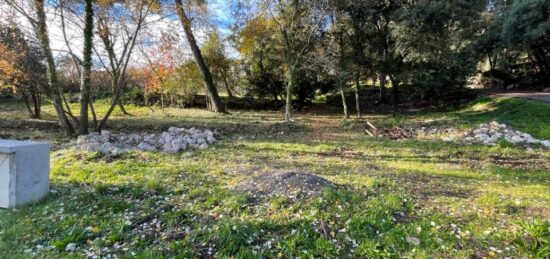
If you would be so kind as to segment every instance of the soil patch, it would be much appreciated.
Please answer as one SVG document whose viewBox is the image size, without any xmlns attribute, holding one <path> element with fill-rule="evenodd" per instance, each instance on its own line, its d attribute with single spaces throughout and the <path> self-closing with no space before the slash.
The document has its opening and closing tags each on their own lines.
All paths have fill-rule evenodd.
<svg viewBox="0 0 550 259">
<path fill-rule="evenodd" d="M 314 196 L 319 193 L 324 189 L 329 188 L 335 188 L 335 185 L 329 181 L 321 177 L 307 173 L 285 172 L 281 172 L 277 173 L 266 173 L 243 182 L 239 184 L 235 187 L 235 190 L 249 194 L 255 197 L 263 197 L 284 196 L 295 199 L 306 198 Z"/>
</svg>

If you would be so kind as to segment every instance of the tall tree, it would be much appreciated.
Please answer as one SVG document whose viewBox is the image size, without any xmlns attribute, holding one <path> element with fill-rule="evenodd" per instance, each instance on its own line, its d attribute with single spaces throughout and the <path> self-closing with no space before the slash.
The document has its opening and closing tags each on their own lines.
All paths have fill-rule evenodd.
<svg viewBox="0 0 550 259">
<path fill-rule="evenodd" d="M 92 56 L 93 34 L 93 7 L 92 0 L 85 0 L 85 26 L 83 34 L 84 34 L 83 62 L 82 65 L 82 74 L 80 90 L 80 115 L 79 134 L 84 135 L 88 134 L 88 108 L 90 99 Z"/>
<path fill-rule="evenodd" d="M 46 16 L 44 8 L 44 0 L 34 0 L 29 6 L 34 10 L 31 12 L 27 10 L 21 1 L 9 0 L 5 0 L 8 4 L 26 18 L 31 25 L 40 44 L 43 53 L 45 57 L 45 62 L 47 70 L 47 85 L 46 94 L 52 99 L 59 123 L 66 135 L 74 135 L 74 129 L 67 116 L 63 106 L 62 95 L 62 90 L 60 87 L 53 54 L 50 46 L 50 42 L 46 20 Z"/>
<path fill-rule="evenodd" d="M 503 20 L 502 31 L 502 37 L 506 43 L 513 48 L 525 50 L 529 53 L 539 70 L 539 74 L 542 82 L 550 80 L 550 2 L 546 0 L 518 0 L 513 2 L 507 14 Z"/>
<path fill-rule="evenodd" d="M 326 14 L 328 3 L 323 1 L 303 0 L 265 0 L 267 10 L 276 24 L 281 38 L 284 57 L 285 70 L 287 87 L 286 91 L 285 114 L 284 118 L 286 122 L 292 121 L 292 100 L 293 92 L 298 86 L 298 78 L 300 70 L 306 67 L 311 60 L 312 56 L 310 55 L 321 35 L 321 31 L 327 20 Z"/>
<path fill-rule="evenodd" d="M 5 25 L 0 24 L 0 90 L 6 90 L 21 95 L 25 103 L 30 118 L 41 118 L 41 99 L 46 68 L 42 62 L 43 56 L 39 46 L 27 37 L 16 23 L 9 23 Z"/>
<path fill-rule="evenodd" d="M 158 7 L 156 2 L 148 0 L 130 1 L 124 2 L 124 5 L 120 5 L 119 1 L 113 0 L 100 1 L 100 11 L 97 13 L 98 35 L 103 44 L 104 52 L 102 55 L 96 47 L 95 51 L 98 55 L 101 64 L 109 74 L 111 78 L 111 86 L 113 94 L 111 105 L 104 116 L 96 127 L 96 131 L 101 130 L 105 125 L 110 117 L 116 106 L 119 106 L 124 113 L 126 113 L 121 102 L 121 97 L 126 84 L 127 69 L 130 61 L 140 33 L 148 24 L 146 20 L 149 14 Z M 121 51 L 116 51 L 117 47 L 120 47 Z M 115 39 L 121 39 L 120 43 Z M 121 7 L 126 10 L 120 11 Z"/>
<path fill-rule="evenodd" d="M 348 29 L 348 36 L 352 51 L 350 58 L 354 82 L 355 102 L 357 117 L 361 118 L 361 109 L 359 88 L 360 88 L 361 77 L 364 73 L 362 72 L 368 68 L 373 69 L 372 58 L 365 54 L 366 50 L 365 44 L 369 41 L 367 39 L 366 28 L 369 26 L 367 22 L 373 11 L 373 5 L 378 1 L 368 0 L 346 0 L 344 5 L 342 7 L 344 12 L 347 16 L 346 22 L 345 24 Z M 381 91 L 385 90 L 385 87 L 380 87 Z"/>
<path fill-rule="evenodd" d="M 247 93 L 263 98 L 269 95 L 273 101 L 274 105 L 278 104 L 285 89 L 284 82 L 284 73 L 282 68 L 283 60 L 280 54 L 282 49 L 277 27 L 272 19 L 269 19 L 264 12 L 260 12 L 247 21 L 238 31 L 235 39 L 236 45 L 236 49 L 240 52 L 246 75 Z"/>
<path fill-rule="evenodd" d="M 187 4 L 184 8 L 182 0 L 175 0 L 176 8 L 177 13 L 179 17 L 185 33 L 187 41 L 193 55 L 201 73 L 202 77 L 207 89 L 207 93 L 211 103 L 211 109 L 213 112 L 226 113 L 225 107 L 219 95 L 210 70 L 207 65 L 199 47 L 195 38 L 192 27 L 192 21 L 188 15 L 185 9 L 191 7 L 190 1 L 187 1 Z"/>
<path fill-rule="evenodd" d="M 347 55 L 349 52 L 349 44 L 346 44 L 347 40 L 345 38 L 346 34 L 345 30 L 347 29 L 344 21 L 345 19 L 342 10 L 343 1 L 331 8 L 331 13 L 330 26 L 325 37 L 324 44 L 321 48 L 325 49 L 325 55 L 320 54 L 319 57 L 324 57 L 324 59 L 320 59 L 328 66 L 331 73 L 336 79 L 342 102 L 343 113 L 346 119 L 350 117 L 346 97 L 346 87 L 349 76 L 349 56 Z"/>
<path fill-rule="evenodd" d="M 223 85 L 226 90 L 229 97 L 233 97 L 233 93 L 229 84 L 229 77 L 231 66 L 231 61 L 226 55 L 224 46 L 222 40 L 220 36 L 214 27 L 213 30 L 208 36 L 207 40 L 202 47 L 201 51 L 204 55 L 205 60 L 213 75 L 214 81 L 221 85 Z"/>
</svg>

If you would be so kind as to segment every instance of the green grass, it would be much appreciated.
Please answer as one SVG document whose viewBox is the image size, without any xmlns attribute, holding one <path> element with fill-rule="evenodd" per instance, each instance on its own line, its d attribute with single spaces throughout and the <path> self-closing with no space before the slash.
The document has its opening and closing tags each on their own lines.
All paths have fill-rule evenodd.
<svg viewBox="0 0 550 259">
<path fill-rule="evenodd" d="M 355 120 L 343 124 L 340 117 L 329 115 L 298 114 L 296 125 L 289 126 L 280 122 L 281 114 L 276 112 L 235 111 L 230 115 L 216 115 L 198 110 L 165 109 L 153 112 L 146 108 L 129 106 L 130 116 L 115 115 L 109 125 L 112 130 L 159 131 L 173 125 L 217 128 L 223 134 L 221 141 L 208 150 L 195 152 L 191 158 L 175 155 L 136 152 L 112 159 L 96 153 L 83 153 L 64 145 L 68 140 L 53 131 L 36 129 L 27 132 L 12 128 L 0 128 L 0 133 L 10 137 L 29 137 L 58 143 L 51 155 L 51 193 L 43 202 L 22 208 L 0 211 L 0 258 L 53 258 L 86 257 L 86 251 L 100 256 L 155 258 L 164 257 L 190 258 L 204 256 L 245 258 L 274 257 L 295 258 L 336 257 L 391 258 L 548 257 L 550 205 L 550 151 L 539 148 L 529 151 L 522 147 L 503 145 L 492 147 L 441 142 L 432 139 L 396 141 L 367 137 L 359 130 L 365 120 Z M 379 115 L 367 116 L 376 125 L 450 125 L 463 129 L 494 120 L 542 138 L 550 138 L 549 110 L 547 104 L 513 99 L 482 99 L 460 110 L 434 113 L 407 113 L 395 119 Z M 233 190 L 232 186 L 255 175 L 282 170 L 314 173 L 335 182 L 339 187 L 303 201 L 294 201 L 284 197 L 270 198 L 257 202 Z M 20 103 L 0 104 L 0 115 L 10 121 L 26 120 Z M 45 118 L 54 118 L 51 107 L 44 106 Z M 76 252 L 65 252 L 68 243 L 77 243 Z M 320 224 L 328 225 L 328 237 L 323 234 Z M 104 110 L 106 105 L 98 102 L 98 110 Z"/>
</svg>

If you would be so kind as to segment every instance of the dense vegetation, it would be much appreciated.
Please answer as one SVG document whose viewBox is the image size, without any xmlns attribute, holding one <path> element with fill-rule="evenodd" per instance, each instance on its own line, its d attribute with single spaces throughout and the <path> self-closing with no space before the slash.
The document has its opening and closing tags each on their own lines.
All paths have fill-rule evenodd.
<svg viewBox="0 0 550 259">
<path fill-rule="evenodd" d="M 51 192 L 43 201 L 17 209 L 0 209 L 0 258 L 550 258 L 550 153 L 545 140 L 550 140 L 550 110 L 547 102 L 479 95 L 473 88 L 548 90 L 550 79 L 550 1 L 544 0 L 149 0 L 0 0 L 0 138 L 46 141 L 53 144 L 50 161 Z M 126 149 L 116 154 L 78 148 L 75 137 L 105 130 L 124 133 L 159 134 L 172 126 L 215 130 L 217 142 L 182 152 L 146 152 L 142 149 Z M 275 172 L 311 173 L 334 184 L 311 197 L 265 196 L 240 192 L 236 186 Z M 463 141 L 472 129 L 492 121 L 505 124 L 517 134 L 530 133 L 538 142 L 517 144 L 502 138 L 488 144 Z M 418 134 L 394 138 L 383 132 L 393 130 Z"/>
<path fill-rule="evenodd" d="M 8 0 L 4 5 L 6 19 L 1 23 L 2 89 L 22 96 L 26 101 L 30 117 L 39 117 L 41 96 L 50 98 L 57 110 L 58 120 L 67 134 L 88 132 L 90 119 L 96 131 L 103 128 L 116 106 L 126 114 L 124 104 L 153 105 L 183 107 L 203 105 L 212 111 L 224 113 L 233 96 L 247 97 L 249 101 L 268 108 L 277 108 L 285 104 L 285 120 L 292 120 L 292 109 L 300 110 L 322 94 L 339 93 L 344 116 L 350 117 L 352 105 L 360 117 L 364 88 L 369 85 L 379 88 L 377 101 L 366 106 L 391 104 L 395 115 L 403 103 L 412 100 L 418 105 L 447 105 L 456 101 L 467 85 L 490 86 L 505 88 L 544 88 L 550 77 L 550 31 L 549 4 L 546 0 L 428 1 L 389 0 L 383 1 L 362 0 L 316 1 L 305 0 L 279 1 L 232 1 L 227 5 L 231 14 L 231 31 L 222 33 L 217 29 L 219 22 L 209 10 L 209 1 L 87 1 L 83 3 L 76 1 L 14 1 Z M 62 50 L 52 50 L 47 27 L 61 27 L 66 47 Z M 103 118 L 98 118 L 93 106 L 94 100 L 110 96 L 112 105 Z M 74 114 L 68 105 L 66 93 L 77 93 L 80 104 L 80 114 Z M 192 59 L 187 58 L 179 44 L 183 37 L 191 50 Z M 155 23 L 180 24 L 183 34 Z M 14 21 L 17 16 L 31 26 L 32 30 L 20 28 Z M 226 93 L 230 100 L 221 99 L 219 91 Z M 194 35 L 198 32 L 207 36 L 198 40 Z M 82 43 L 70 41 L 75 37 L 82 38 Z M 44 11 L 55 14 L 58 18 L 47 16 Z M 196 97 L 204 93 L 204 100 Z M 40 80 L 48 84 L 37 85 Z"/>
</svg>

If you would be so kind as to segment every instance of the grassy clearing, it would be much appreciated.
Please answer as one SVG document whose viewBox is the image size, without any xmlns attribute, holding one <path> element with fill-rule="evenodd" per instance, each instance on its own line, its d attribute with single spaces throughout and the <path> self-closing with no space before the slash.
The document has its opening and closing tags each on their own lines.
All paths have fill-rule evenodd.
<svg viewBox="0 0 550 259">
<path fill-rule="evenodd" d="M 359 128 L 364 121 L 356 119 L 351 127 L 342 127 L 341 118 L 329 115 L 299 114 L 297 125 L 289 126 L 280 123 L 281 114 L 272 112 L 235 112 L 227 116 L 214 115 L 203 111 L 168 109 L 163 112 L 129 106 L 130 118 L 115 114 L 111 129 L 151 131 L 174 125 L 218 128 L 223 135 L 221 142 L 188 158 L 180 154 L 172 155 L 137 152 L 113 158 L 79 152 L 63 145 L 67 140 L 51 131 L 35 129 L 31 137 L 38 139 L 55 140 L 59 143 L 51 155 L 52 169 L 51 173 L 52 193 L 42 203 L 17 210 L 0 210 L 0 258 L 40 258 L 83 257 L 87 255 L 152 258 L 163 257 L 229 257 L 246 258 L 269 257 L 355 257 L 456 258 L 479 257 L 548 257 L 550 232 L 550 152 L 542 149 L 531 150 L 507 145 L 488 147 L 477 145 L 468 146 L 431 140 L 414 140 L 396 141 L 365 137 Z M 376 124 L 423 125 L 450 125 L 463 128 L 495 119 L 540 138 L 550 138 L 550 110 L 546 104 L 512 99 L 483 99 L 458 111 L 406 114 L 396 119 L 380 115 L 368 117 Z M 257 174 L 282 170 L 309 172 L 322 176 L 338 184 L 338 189 L 325 191 L 318 197 L 298 202 L 282 197 L 267 199 L 254 203 L 249 198 L 232 190 L 232 186 Z M 0 114 L 9 120 L 22 119 L 21 112 L 13 104 L 0 104 Z M 12 137 L 22 137 L 29 133 L 12 128 L 2 128 L 0 133 Z M 77 243 L 76 252 L 65 252 L 68 243 Z M 45 106 L 46 115 L 51 113 L 50 107 Z"/>
</svg>

